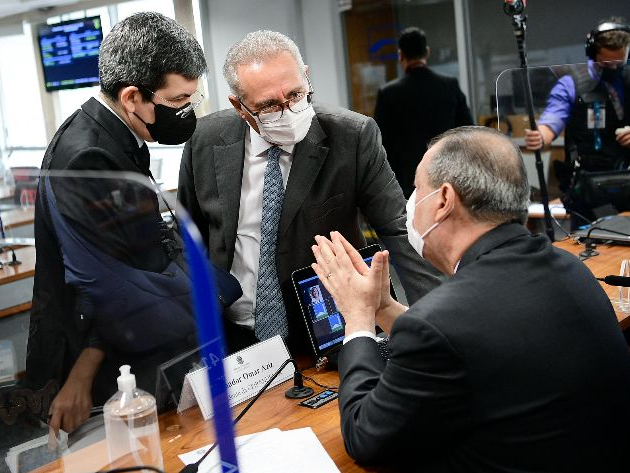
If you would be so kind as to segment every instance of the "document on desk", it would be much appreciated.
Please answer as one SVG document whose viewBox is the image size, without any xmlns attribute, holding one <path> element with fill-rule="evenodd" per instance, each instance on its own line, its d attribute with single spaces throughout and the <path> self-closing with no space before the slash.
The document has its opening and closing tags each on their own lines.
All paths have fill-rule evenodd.
<svg viewBox="0 0 630 473">
<path fill-rule="evenodd" d="M 566 215 L 566 211 L 565 207 L 561 204 L 552 204 L 549 206 L 551 215 L 555 217 L 563 217 Z M 529 205 L 528 214 L 543 214 L 544 210 L 543 205 L 539 203 L 533 203 Z"/>
<path fill-rule="evenodd" d="M 290 471 L 294 473 L 339 473 L 338 469 L 315 435 L 311 428 L 306 428 L 284 431 L 277 429 L 272 429 L 254 434 L 242 436 L 235 439 L 240 473 L 274 473 L 280 471 Z M 216 449 L 200 464 L 199 473 L 221 473 L 220 458 Z M 207 446 L 178 456 L 184 464 L 194 463 L 200 459 L 210 446 Z"/>
</svg>

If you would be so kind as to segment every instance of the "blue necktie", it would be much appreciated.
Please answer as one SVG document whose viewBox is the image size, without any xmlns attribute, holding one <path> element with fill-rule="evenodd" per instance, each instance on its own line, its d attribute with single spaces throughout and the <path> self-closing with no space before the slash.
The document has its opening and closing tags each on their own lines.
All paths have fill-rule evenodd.
<svg viewBox="0 0 630 473">
<path fill-rule="evenodd" d="M 268 159 L 264 174 L 263 197 L 259 267 L 256 293 L 255 324 L 255 335 L 260 340 L 264 340 L 279 334 L 285 338 L 288 334 L 288 330 L 285 307 L 278 279 L 275 257 L 278 228 L 284 196 L 284 189 L 282 176 L 279 164 L 280 148 L 273 146 L 268 151 Z"/>
</svg>

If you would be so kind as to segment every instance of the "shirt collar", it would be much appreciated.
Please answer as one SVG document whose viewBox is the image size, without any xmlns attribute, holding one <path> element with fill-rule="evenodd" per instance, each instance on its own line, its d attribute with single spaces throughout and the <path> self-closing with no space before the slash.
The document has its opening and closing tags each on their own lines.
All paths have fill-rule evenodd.
<svg viewBox="0 0 630 473">
<path fill-rule="evenodd" d="M 135 133 L 135 131 L 131 129 L 128 125 L 110 106 L 98 93 L 94 98 L 100 103 L 115 116 L 127 127 L 132 134 L 136 140 L 139 148 L 145 144 L 145 141 Z"/>
<path fill-rule="evenodd" d="M 502 245 L 510 240 L 531 234 L 522 223 L 509 223 L 499 224 L 480 237 L 465 253 L 457 266 L 457 270 L 461 269 L 476 260 L 483 255 Z"/>
<path fill-rule="evenodd" d="M 249 128 L 249 132 L 251 148 L 251 156 L 259 156 L 265 154 L 270 147 L 277 146 L 273 144 L 268 142 L 261 137 L 251 126 L 248 121 Z M 284 146 L 276 145 L 282 150 L 291 156 L 296 145 L 282 145 Z"/>
</svg>

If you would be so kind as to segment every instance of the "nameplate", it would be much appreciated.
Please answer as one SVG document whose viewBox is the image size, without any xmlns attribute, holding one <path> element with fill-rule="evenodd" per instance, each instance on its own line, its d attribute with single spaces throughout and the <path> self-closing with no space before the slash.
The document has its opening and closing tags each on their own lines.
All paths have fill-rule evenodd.
<svg viewBox="0 0 630 473">
<path fill-rule="evenodd" d="M 231 407 L 243 402 L 255 396 L 276 371 L 290 356 L 285 344 L 279 334 L 269 339 L 251 346 L 227 357 L 223 360 L 229 403 Z M 205 421 L 213 416 L 206 366 L 187 374 L 184 380 L 180 401 L 178 405 L 178 413 L 196 405 L 199 406 Z M 288 364 L 270 385 L 268 389 L 294 377 L 294 364 Z M 214 360 L 203 360 L 206 365 Z"/>
</svg>

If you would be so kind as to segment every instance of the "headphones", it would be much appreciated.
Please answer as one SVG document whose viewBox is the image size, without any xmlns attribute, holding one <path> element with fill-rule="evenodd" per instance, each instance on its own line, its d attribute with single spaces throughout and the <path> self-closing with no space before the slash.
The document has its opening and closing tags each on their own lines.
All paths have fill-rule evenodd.
<svg viewBox="0 0 630 473">
<path fill-rule="evenodd" d="M 585 45 L 585 52 L 587 57 L 592 60 L 596 60 L 597 48 L 595 43 L 597 36 L 603 33 L 614 31 L 622 31 L 630 34 L 630 26 L 624 24 L 613 22 L 604 22 L 599 24 L 596 29 L 590 31 L 587 35 Z"/>
</svg>

